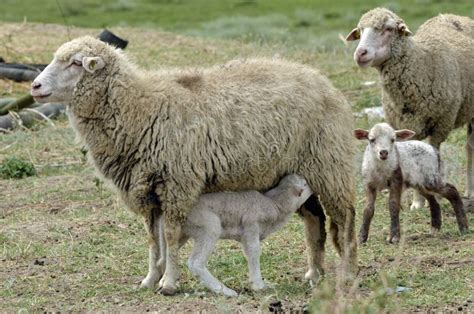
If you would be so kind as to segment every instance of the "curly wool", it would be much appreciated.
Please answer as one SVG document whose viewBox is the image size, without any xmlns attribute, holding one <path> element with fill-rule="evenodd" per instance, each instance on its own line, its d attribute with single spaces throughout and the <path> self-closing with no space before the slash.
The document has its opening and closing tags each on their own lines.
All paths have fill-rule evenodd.
<svg viewBox="0 0 474 314">
<path fill-rule="evenodd" d="M 250 190 L 266 190 L 273 186 L 286 174 L 293 173 L 302 175 L 320 199 L 332 221 L 343 228 L 346 217 L 353 215 L 354 187 L 353 162 L 354 150 L 352 137 L 353 121 L 351 110 L 343 95 L 332 86 L 328 80 L 311 68 L 282 60 L 264 59 L 234 60 L 226 65 L 189 71 L 174 69 L 151 72 L 136 69 L 123 55 L 112 48 L 90 37 L 84 37 L 66 44 L 56 52 L 66 59 L 86 48 L 89 55 L 101 56 L 107 66 L 93 74 L 85 73 L 76 86 L 69 111 L 72 124 L 89 150 L 90 159 L 100 173 L 118 188 L 126 205 L 132 210 L 146 217 L 159 204 L 169 221 L 182 221 L 203 192 Z"/>
<path fill-rule="evenodd" d="M 429 20 L 422 25 L 413 37 L 399 36 L 393 40 L 391 48 L 392 56 L 378 69 L 381 75 L 382 91 L 382 101 L 388 122 L 396 129 L 407 128 L 416 132 L 418 140 L 429 137 L 432 144 L 438 147 L 445 140 L 452 129 L 460 127 L 469 122 L 474 116 L 474 20 L 465 17 L 448 14 L 443 14 Z M 376 8 L 363 15 L 359 24 L 367 27 L 371 26 L 377 28 L 389 18 L 393 18 L 397 22 L 404 21 L 388 9 Z"/>
</svg>

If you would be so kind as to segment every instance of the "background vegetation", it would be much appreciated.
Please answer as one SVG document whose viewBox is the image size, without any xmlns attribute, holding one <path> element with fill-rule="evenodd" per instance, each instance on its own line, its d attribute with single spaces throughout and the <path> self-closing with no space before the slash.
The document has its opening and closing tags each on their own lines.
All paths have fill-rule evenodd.
<svg viewBox="0 0 474 314">
<path fill-rule="evenodd" d="M 302 279 L 305 269 L 303 225 L 297 216 L 284 229 L 264 243 L 262 258 L 263 277 L 275 287 L 259 294 L 248 290 L 246 263 L 238 244 L 223 241 L 210 261 L 210 269 L 230 286 L 242 294 L 236 299 L 228 300 L 209 293 L 186 270 L 184 262 L 189 250 L 187 245 L 182 253 L 183 271 L 178 297 L 165 298 L 154 292 L 135 289 L 146 272 L 147 258 L 145 234 L 140 219 L 124 209 L 114 194 L 96 179 L 74 139 L 74 135 L 65 118 L 56 122 L 39 125 L 34 130 L 20 129 L 10 134 L 0 134 L 0 164 L 13 156 L 33 164 L 37 175 L 18 180 L 0 178 L 0 310 L 79 310 L 96 309 L 134 311 L 184 311 L 209 310 L 225 312 L 267 310 L 279 300 L 284 310 L 301 309 L 313 299 L 313 310 L 351 309 L 358 311 L 472 310 L 474 237 L 472 232 L 464 236 L 459 235 L 451 208 L 443 202 L 443 229 L 438 235 L 429 233 L 429 210 L 402 211 L 401 219 L 404 242 L 398 246 L 385 244 L 389 221 L 385 197 L 379 197 L 369 243 L 359 248 L 361 273 L 353 288 L 343 289 L 336 284 L 336 268 L 339 260 L 328 240 L 326 264 L 329 275 L 314 292 Z M 0 14 L 0 56 L 11 62 L 48 63 L 57 46 L 71 38 L 85 34 L 97 35 L 104 26 L 130 41 L 127 51 L 144 68 L 167 66 L 199 66 L 223 62 L 232 58 L 256 55 L 272 56 L 276 54 L 319 68 L 350 100 L 356 114 L 365 107 L 381 105 L 376 70 L 359 70 L 352 61 L 354 44 L 346 45 L 340 38 L 353 28 L 361 14 L 374 6 L 383 5 L 395 10 L 414 31 L 424 20 L 441 12 L 450 12 L 473 17 L 474 9 L 471 1 L 420 0 L 416 1 L 305 1 L 209 0 L 179 1 L 125 0 L 85 1 L 67 0 L 23 1 L 2 0 Z M 456 130 L 442 149 L 449 180 L 464 191 L 466 166 L 464 154 L 465 130 Z M 17 96 L 28 92 L 28 84 L 0 80 L 0 96 Z M 357 222 L 358 227 L 363 206 L 363 189 L 358 179 Z M 358 116 L 357 126 L 366 127 L 375 122 Z M 390 293 L 398 286 L 411 288 L 405 292 Z M 359 165 L 364 145 L 360 145 L 357 161 Z M 27 22 L 55 23 L 60 25 L 31 24 Z M 408 196 L 403 206 L 408 209 Z M 472 213 L 469 220 L 474 227 Z"/>
</svg>

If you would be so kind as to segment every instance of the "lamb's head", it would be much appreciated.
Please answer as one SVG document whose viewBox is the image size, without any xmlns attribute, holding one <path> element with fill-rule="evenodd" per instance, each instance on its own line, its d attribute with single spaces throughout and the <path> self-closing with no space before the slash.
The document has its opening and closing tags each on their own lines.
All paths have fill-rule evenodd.
<svg viewBox="0 0 474 314">
<path fill-rule="evenodd" d="M 375 8 L 362 16 L 357 27 L 350 32 L 346 38 L 347 42 L 361 39 L 354 53 L 354 59 L 359 66 L 364 68 L 369 66 L 378 67 L 390 58 L 392 54 L 392 44 L 398 40 L 406 37 L 412 34 L 402 19 L 392 12 L 384 8 Z"/>
<path fill-rule="evenodd" d="M 406 140 L 412 138 L 415 134 L 415 132 L 406 129 L 402 130 L 394 130 L 389 124 L 385 123 L 378 123 L 372 127 L 369 131 L 361 129 L 354 130 L 354 135 L 357 139 L 362 140 L 369 140 L 368 151 L 373 155 L 374 159 L 377 159 L 381 161 L 385 161 L 391 158 L 396 157 L 394 154 L 395 150 L 395 141 L 401 141 Z"/>
<path fill-rule="evenodd" d="M 56 52 L 52 61 L 36 78 L 31 86 L 31 93 L 35 100 L 40 103 L 55 102 L 69 103 L 72 99 L 74 90 L 78 82 L 86 75 L 94 75 L 105 67 L 107 62 L 104 57 L 112 48 L 106 44 L 90 36 L 85 36 L 73 40 L 62 45 Z"/>
<path fill-rule="evenodd" d="M 304 203 L 313 193 L 309 186 L 304 178 L 296 174 L 291 174 L 284 177 L 279 183 L 278 188 L 281 188 L 282 190 L 286 190 L 290 193 L 290 197 L 294 197 L 294 203 L 296 208 L 301 207 Z"/>
</svg>

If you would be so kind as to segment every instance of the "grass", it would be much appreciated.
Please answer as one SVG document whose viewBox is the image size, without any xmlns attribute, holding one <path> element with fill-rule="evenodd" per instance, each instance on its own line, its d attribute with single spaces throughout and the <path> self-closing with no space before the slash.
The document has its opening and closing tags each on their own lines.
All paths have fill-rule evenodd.
<svg viewBox="0 0 474 314">
<path fill-rule="evenodd" d="M 83 311 L 87 310 L 126 311 L 197 311 L 241 312 L 267 311 L 270 303 L 280 299 L 285 310 L 300 310 L 313 299 L 312 309 L 319 311 L 333 309 L 341 302 L 349 302 L 352 312 L 409 311 L 439 311 L 472 310 L 472 292 L 474 288 L 474 232 L 459 236 L 452 209 L 443 201 L 443 229 L 438 235 L 429 233 L 429 210 L 410 211 L 406 195 L 401 221 L 404 244 L 399 246 L 385 244 L 389 222 L 386 197 L 379 197 L 368 244 L 359 248 L 360 273 L 356 287 L 345 300 L 335 291 L 337 255 L 328 240 L 326 257 L 327 277 L 314 292 L 302 279 L 306 266 L 303 223 L 295 216 L 285 228 L 263 243 L 262 272 L 265 279 L 275 286 L 267 292 L 255 293 L 248 290 L 246 263 L 238 244 L 224 240 L 211 258 L 209 267 L 215 275 L 242 295 L 231 300 L 208 293 L 186 269 L 184 263 L 191 246 L 185 246 L 182 255 L 182 272 L 178 296 L 164 297 L 154 292 L 136 289 L 136 284 L 145 276 L 147 265 L 146 237 L 140 219 L 123 208 L 116 195 L 99 183 L 74 140 L 73 132 L 64 117 L 53 125 L 42 124 L 33 130 L 21 129 L 7 135 L 0 135 L 0 162 L 12 156 L 31 162 L 37 170 L 37 176 L 16 180 L 0 180 L 0 308 L 4 311 Z M 343 0 L 336 9 L 329 1 L 224 1 L 160 1 L 156 6 L 144 1 L 104 1 L 100 3 L 88 0 L 79 7 L 74 1 L 60 1 L 70 24 L 91 27 L 115 26 L 111 30 L 130 41 L 127 51 L 141 67 L 152 68 L 166 66 L 193 66 L 214 64 L 236 57 L 277 54 L 318 68 L 334 82 L 352 103 L 354 111 L 381 103 L 378 86 L 364 87 L 364 81 L 379 81 L 374 70 L 362 71 L 354 66 L 352 59 L 353 45 L 345 46 L 337 37 L 339 32 L 344 34 L 354 26 L 360 12 L 380 2 L 370 1 L 355 5 Z M 71 27 L 69 33 L 64 26 L 16 23 L 0 25 L 0 55 L 9 61 L 48 63 L 55 49 L 68 38 L 86 34 L 97 35 L 100 29 Z M 411 25 L 419 25 L 423 19 L 440 11 L 473 12 L 469 2 L 419 1 L 409 6 L 407 1 L 390 2 Z M 24 14 L 31 21 L 63 23 L 54 1 L 44 1 L 44 10 L 36 10 L 29 0 L 20 2 L 6 0 L 2 5 L 0 20 L 21 21 Z M 452 133 L 442 150 L 449 180 L 463 191 L 465 187 L 466 160 L 464 154 L 465 130 L 458 130 Z M 28 91 L 28 84 L 0 80 L 0 96 L 17 96 Z M 360 177 L 357 183 L 357 226 L 359 226 L 364 200 Z M 408 286 L 409 291 L 387 296 L 385 287 Z M 305 44 L 305 40 L 315 37 L 314 45 L 328 44 L 323 50 Z M 193 37 L 154 30 L 156 26 Z M 373 122 L 357 119 L 358 127 L 366 127 Z M 360 144 L 356 161 L 359 165 L 364 146 Z M 248 32 L 250 24 L 259 34 Z M 472 213 L 469 217 L 472 226 L 474 222 Z M 248 25 L 238 26 L 244 20 Z M 229 36 L 234 40 L 220 39 Z"/>
</svg>

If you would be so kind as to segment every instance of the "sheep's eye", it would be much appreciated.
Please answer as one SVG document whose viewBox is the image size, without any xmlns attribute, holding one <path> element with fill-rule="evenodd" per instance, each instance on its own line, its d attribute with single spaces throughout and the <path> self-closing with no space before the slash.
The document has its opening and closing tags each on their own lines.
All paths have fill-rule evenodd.
<svg viewBox="0 0 474 314">
<path fill-rule="evenodd" d="M 371 138 L 373 139 L 369 139 L 369 142 L 373 144 L 374 142 L 375 144 L 375 138 Z"/>
<path fill-rule="evenodd" d="M 82 66 L 82 61 L 80 60 L 75 60 L 71 63 L 74 65 L 78 66 Z"/>
<path fill-rule="evenodd" d="M 395 139 L 392 138 L 391 141 L 393 144 L 395 141 Z"/>
<path fill-rule="evenodd" d="M 385 28 L 385 31 L 389 32 L 393 32 L 394 28 L 390 26 L 389 26 Z"/>
</svg>

